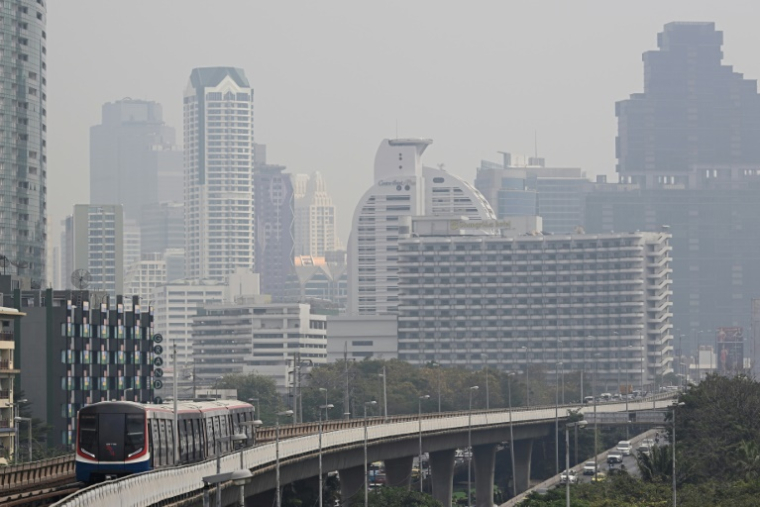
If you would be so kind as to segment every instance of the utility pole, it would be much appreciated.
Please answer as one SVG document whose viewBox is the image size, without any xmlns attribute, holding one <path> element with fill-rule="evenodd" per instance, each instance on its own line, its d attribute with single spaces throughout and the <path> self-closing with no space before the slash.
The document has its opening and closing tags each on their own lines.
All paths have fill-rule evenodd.
<svg viewBox="0 0 760 507">
<path fill-rule="evenodd" d="M 344 409 L 343 417 L 349 420 L 351 411 L 350 406 L 349 376 L 348 360 L 347 355 L 347 340 L 344 344 L 344 355 L 345 377 Z"/>
<path fill-rule="evenodd" d="M 179 456 L 178 433 L 179 428 L 178 421 L 178 382 L 177 359 L 177 351 L 176 340 L 173 340 L 172 349 L 173 386 L 173 432 L 172 430 L 174 453 L 174 461 L 175 465 L 179 465 Z"/>
</svg>

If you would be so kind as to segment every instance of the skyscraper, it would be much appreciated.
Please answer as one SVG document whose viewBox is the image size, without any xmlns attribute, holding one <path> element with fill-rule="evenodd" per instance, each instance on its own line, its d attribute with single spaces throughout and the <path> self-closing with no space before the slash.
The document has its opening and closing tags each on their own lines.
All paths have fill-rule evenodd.
<svg viewBox="0 0 760 507">
<path fill-rule="evenodd" d="M 721 64 L 723 33 L 715 30 L 715 23 L 697 22 L 676 22 L 666 24 L 663 32 L 658 35 L 658 50 L 644 52 L 644 93 L 633 94 L 630 98 L 617 103 L 618 133 L 616 149 L 618 160 L 617 169 L 624 183 L 639 183 L 648 187 L 659 182 L 683 185 L 688 179 L 688 171 L 696 166 L 756 164 L 760 163 L 760 100 L 756 80 L 748 80 L 728 66 Z"/>
<path fill-rule="evenodd" d="M 359 315 L 384 315 L 396 313 L 398 304 L 398 244 L 401 218 L 425 215 L 463 217 L 473 221 L 492 220 L 496 217 L 491 207 L 481 193 L 465 181 L 440 169 L 422 167 L 421 156 L 432 140 L 426 139 L 386 139 L 381 142 L 375 157 L 374 174 L 375 183 L 361 198 L 354 213 L 348 249 L 349 276 L 348 281 L 348 313 Z"/>
<path fill-rule="evenodd" d="M 760 242 L 760 142 L 760 97 L 755 80 L 748 80 L 721 63 L 722 33 L 715 30 L 714 23 L 669 23 L 658 37 L 659 50 L 644 53 L 645 90 L 617 104 L 618 127 L 617 152 L 620 184 L 597 184 L 586 200 L 584 227 L 588 233 L 608 233 L 612 231 L 656 230 L 662 225 L 670 225 L 673 237 L 673 326 L 686 354 L 696 354 L 701 338 L 721 327 L 750 327 L 751 302 L 760 286 L 760 265 L 757 261 L 757 246 Z"/>
<path fill-rule="evenodd" d="M 176 146 L 175 129 L 164 124 L 161 105 L 155 102 L 127 98 L 102 105 L 102 123 L 90 128 L 90 203 L 123 204 L 125 219 L 140 222 L 143 206 L 162 201 L 182 201 L 182 153 Z"/>
<path fill-rule="evenodd" d="M 315 172 L 308 176 L 299 174 L 294 176 L 295 186 L 300 187 L 295 202 L 295 255 L 308 255 L 316 257 L 324 257 L 326 251 L 332 251 L 340 248 L 340 244 L 336 230 L 336 210 L 321 173 Z"/>
<path fill-rule="evenodd" d="M 184 95 L 185 209 L 186 249 L 186 272 L 189 277 L 221 280 L 237 268 L 254 269 L 255 257 L 254 194 L 253 91 L 242 69 L 228 67 L 194 68 Z"/>
<path fill-rule="evenodd" d="M 256 266 L 256 272 L 260 273 L 261 289 L 263 293 L 275 296 L 284 296 L 289 275 L 293 270 L 293 190 L 290 175 L 283 173 L 285 166 L 262 164 L 257 163 L 254 179 L 255 195 Z"/>
<path fill-rule="evenodd" d="M 46 244 L 46 182 L 47 176 L 46 115 L 46 9 L 43 2 L 30 0 L 9 0 L 0 4 L 0 45 L 3 71 L 0 75 L 0 87 L 3 91 L 0 102 L 3 113 L 0 117 L 0 225 L 0 257 L 2 265 L 14 264 L 20 275 L 29 277 L 41 285 L 45 282 Z"/>
<path fill-rule="evenodd" d="M 63 280 L 67 289 L 86 289 L 107 292 L 114 296 L 123 292 L 125 246 L 124 245 L 124 227 L 123 210 L 121 205 L 82 205 L 75 205 L 73 214 L 62 221 L 62 254 Z M 88 270 L 91 279 L 88 285 L 79 287 L 71 280 L 75 270 Z"/>
</svg>

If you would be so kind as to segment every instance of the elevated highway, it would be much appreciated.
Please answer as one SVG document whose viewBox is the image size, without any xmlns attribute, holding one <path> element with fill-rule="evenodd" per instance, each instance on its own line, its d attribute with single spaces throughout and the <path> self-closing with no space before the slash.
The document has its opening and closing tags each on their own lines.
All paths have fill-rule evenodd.
<svg viewBox="0 0 760 507">
<path fill-rule="evenodd" d="M 533 439 L 548 436 L 567 419 L 569 409 L 594 413 L 594 405 L 553 405 L 520 409 L 426 414 L 420 419 L 415 416 L 392 417 L 385 421 L 381 418 L 367 419 L 367 462 L 385 461 L 387 481 L 391 485 L 401 486 L 410 484 L 413 457 L 419 453 L 418 437 L 421 427 L 423 452 L 430 453 L 433 496 L 447 506 L 452 497 L 455 450 L 467 447 L 470 432 L 473 449 L 473 467 L 479 507 L 491 507 L 496 446 L 501 443 L 510 443 L 510 425 L 512 429 L 515 455 L 516 484 L 518 492 L 528 489 Z M 127 477 L 83 489 L 54 505 L 74 507 L 97 506 L 148 506 L 152 505 L 201 506 L 204 488 L 202 478 L 216 474 L 216 462 L 211 460 L 202 463 L 154 471 Z M 363 498 L 364 472 L 364 419 L 330 422 L 322 436 L 323 471 L 339 470 L 344 506 L 359 502 Z M 288 426 L 280 436 L 291 436 L 279 442 L 281 484 L 318 476 L 318 444 L 317 424 L 289 427 L 301 435 L 287 434 Z M 271 505 L 275 486 L 275 444 L 270 441 L 242 451 L 244 466 L 253 472 L 253 481 L 244 488 L 248 505 Z M 672 404 L 672 393 L 634 402 L 598 404 L 596 413 L 633 413 L 665 408 Z M 221 460 L 222 474 L 240 469 L 240 452 L 224 456 Z M 227 483 L 222 485 L 223 505 L 233 505 L 238 500 L 239 488 Z"/>
</svg>

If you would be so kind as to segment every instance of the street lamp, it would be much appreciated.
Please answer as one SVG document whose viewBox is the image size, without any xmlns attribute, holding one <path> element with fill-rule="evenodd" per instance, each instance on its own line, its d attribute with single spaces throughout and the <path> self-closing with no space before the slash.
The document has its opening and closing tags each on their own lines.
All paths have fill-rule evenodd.
<svg viewBox="0 0 760 507">
<path fill-rule="evenodd" d="M 324 406 L 328 405 L 328 389 L 324 388 L 318 388 L 319 392 L 321 393 L 323 392 L 325 397 L 325 401 Z M 325 412 L 325 421 L 329 420 L 329 417 L 327 412 Z M 321 413 L 320 411 L 320 415 L 321 417 Z"/>
<path fill-rule="evenodd" d="M 326 412 L 325 413 L 325 418 L 327 421 L 327 414 L 330 409 L 334 408 L 334 405 L 325 403 L 326 404 L 319 407 L 319 507 L 322 507 L 323 503 L 323 484 L 322 461 L 322 434 L 323 430 L 322 423 L 322 411 Z"/>
<path fill-rule="evenodd" d="M 422 401 L 430 398 L 430 395 L 426 395 L 418 396 L 418 423 L 419 445 L 419 469 L 420 489 L 420 493 L 423 493 L 423 483 L 424 481 L 422 469 L 422 461 L 423 457 L 422 450 L 422 432 L 421 411 L 421 407 Z"/>
<path fill-rule="evenodd" d="M 21 421 L 27 422 L 28 426 L 28 434 L 29 432 L 28 440 L 28 444 L 29 462 L 32 462 L 32 419 L 30 418 L 16 416 L 14 419 L 15 422 L 23 422 Z M 16 431 L 18 443 L 20 447 L 20 438 L 18 438 L 19 430 L 16 426 Z M 18 447 L 17 447 L 15 452 L 20 455 Z"/>
<path fill-rule="evenodd" d="M 246 434 L 236 434 L 231 437 L 232 442 L 240 442 L 240 470 L 233 472 L 233 477 L 231 477 L 233 484 L 240 487 L 239 496 L 239 507 L 245 507 L 245 493 L 244 488 L 247 483 L 249 483 L 252 477 L 251 471 L 244 466 L 244 454 L 245 444 L 248 438 Z"/>
<path fill-rule="evenodd" d="M 472 452 L 471 433 L 472 400 L 473 394 L 474 391 L 478 390 L 479 386 L 471 386 L 469 389 L 469 400 L 468 423 L 468 480 L 467 484 L 468 492 L 467 490 L 468 507 L 471 507 L 471 465 L 473 450 Z"/>
<path fill-rule="evenodd" d="M 438 384 L 437 389 L 438 393 L 438 413 L 441 413 L 441 390 L 442 378 L 441 363 L 439 362 L 434 362 L 433 364 L 437 367 L 438 371 Z"/>
<path fill-rule="evenodd" d="M 387 396 L 387 377 L 386 366 L 383 366 L 383 372 L 378 374 L 382 379 L 383 395 L 383 408 L 384 422 L 388 420 Z"/>
<path fill-rule="evenodd" d="M 598 421 L 597 410 L 598 400 L 596 394 L 596 388 L 598 385 L 598 367 L 602 354 L 598 353 L 594 354 L 595 360 L 595 373 L 591 388 L 594 405 L 594 452 L 595 474 L 599 471 L 598 462 Z"/>
<path fill-rule="evenodd" d="M 511 395 L 511 377 L 516 374 L 513 372 L 507 372 L 508 394 L 509 427 L 510 431 L 510 450 L 512 470 L 512 488 L 513 497 L 516 497 L 516 476 L 515 467 L 514 444 L 512 412 Z"/>
<path fill-rule="evenodd" d="M 364 402 L 363 406 L 364 414 L 364 506 L 367 507 L 368 505 L 368 484 L 369 484 L 367 456 L 367 442 L 368 438 L 367 427 L 367 407 L 372 406 L 378 403 L 374 400 L 368 402 Z"/>
<path fill-rule="evenodd" d="M 685 402 L 677 402 L 673 404 L 673 436 L 671 444 L 672 446 L 672 491 L 673 507 L 677 507 L 677 494 L 676 471 L 676 416 L 677 408 L 685 405 Z"/>
<path fill-rule="evenodd" d="M 489 410 L 490 408 L 490 403 L 489 380 L 489 373 L 488 354 L 483 353 L 485 354 L 481 354 L 481 359 L 485 360 L 485 376 L 486 398 L 486 409 Z"/>
<path fill-rule="evenodd" d="M 530 400 L 529 379 L 529 371 L 530 361 L 529 350 L 527 346 L 523 346 L 519 348 L 525 351 L 526 359 L 526 406 L 530 406 Z"/>
<path fill-rule="evenodd" d="M 279 444 L 279 436 L 280 432 L 279 427 L 280 426 L 279 421 L 279 417 L 292 417 L 294 413 L 294 410 L 287 410 L 275 414 L 276 424 L 276 503 L 277 507 L 281 507 L 280 474 Z"/>
<path fill-rule="evenodd" d="M 207 486 L 213 485 L 217 485 L 216 494 L 216 507 L 222 507 L 221 494 L 221 484 L 232 479 L 232 473 L 221 473 L 221 457 L 223 450 L 223 444 L 226 442 L 238 442 L 246 440 L 246 436 L 242 434 L 233 434 L 235 435 L 218 438 L 215 442 L 214 450 L 216 454 L 216 475 L 208 476 L 202 478 L 203 483 Z M 204 489 L 204 505 L 208 505 L 208 490 Z M 244 479 L 243 475 L 238 475 L 239 482 Z M 241 494 L 241 501 L 244 501 L 244 490 Z M 242 450 L 241 452 L 241 469 L 243 461 Z M 250 470 L 248 474 L 250 477 Z"/>
<path fill-rule="evenodd" d="M 558 417 L 559 395 L 559 374 L 557 374 L 556 379 L 555 394 L 555 454 L 556 470 L 556 474 L 559 474 L 559 440 Z M 557 373 L 559 372 L 559 368 L 563 365 L 562 361 L 557 361 Z"/>
<path fill-rule="evenodd" d="M 583 428 L 587 425 L 587 421 L 583 420 L 575 422 L 566 424 L 565 437 L 566 450 L 565 454 L 566 468 L 565 472 L 566 476 L 566 507 L 570 507 L 570 469 L 569 446 L 569 428 L 577 428 Z M 577 449 L 577 443 L 576 445 L 576 451 Z"/>
</svg>

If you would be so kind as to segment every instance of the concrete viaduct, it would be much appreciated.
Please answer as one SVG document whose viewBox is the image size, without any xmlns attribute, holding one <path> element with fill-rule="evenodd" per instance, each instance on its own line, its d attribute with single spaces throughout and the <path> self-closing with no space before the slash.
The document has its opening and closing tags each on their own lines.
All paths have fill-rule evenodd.
<svg viewBox="0 0 760 507">
<path fill-rule="evenodd" d="M 422 449 L 430 455 L 433 496 L 447 506 L 451 503 L 456 449 L 467 448 L 470 429 L 473 449 L 473 472 L 478 507 L 492 507 L 495 455 L 497 444 L 510 442 L 510 423 L 514 433 L 516 484 L 518 493 L 528 488 L 533 439 L 553 434 L 557 419 L 560 425 L 567 419 L 568 409 L 578 409 L 582 412 L 593 412 L 593 405 L 554 406 L 484 411 L 424 414 L 421 421 L 415 416 L 392 417 L 386 422 L 379 418 L 368 419 L 367 462 L 385 461 L 387 484 L 394 486 L 410 486 L 413 459 L 419 452 L 419 431 L 421 423 L 423 441 Z M 203 506 L 203 478 L 216 473 L 216 462 L 211 461 L 145 473 L 85 488 L 55 505 L 70 507 L 136 505 Z M 343 505 L 360 505 L 363 501 L 364 473 L 364 419 L 332 422 L 322 438 L 323 472 L 339 470 Z M 315 423 L 307 430 L 294 426 L 281 428 L 280 453 L 281 484 L 316 477 L 318 473 L 318 436 Z M 275 443 L 271 442 L 243 450 L 244 465 L 253 472 L 253 481 L 245 487 L 246 505 L 270 507 L 273 503 L 275 486 Z M 633 412 L 665 408 L 672 404 L 671 395 L 627 403 L 606 403 L 596 406 L 598 414 Z M 223 485 L 222 502 L 225 506 L 236 505 L 240 489 L 228 483 Z M 240 469 L 240 452 L 223 456 L 221 463 L 222 473 Z"/>
</svg>

